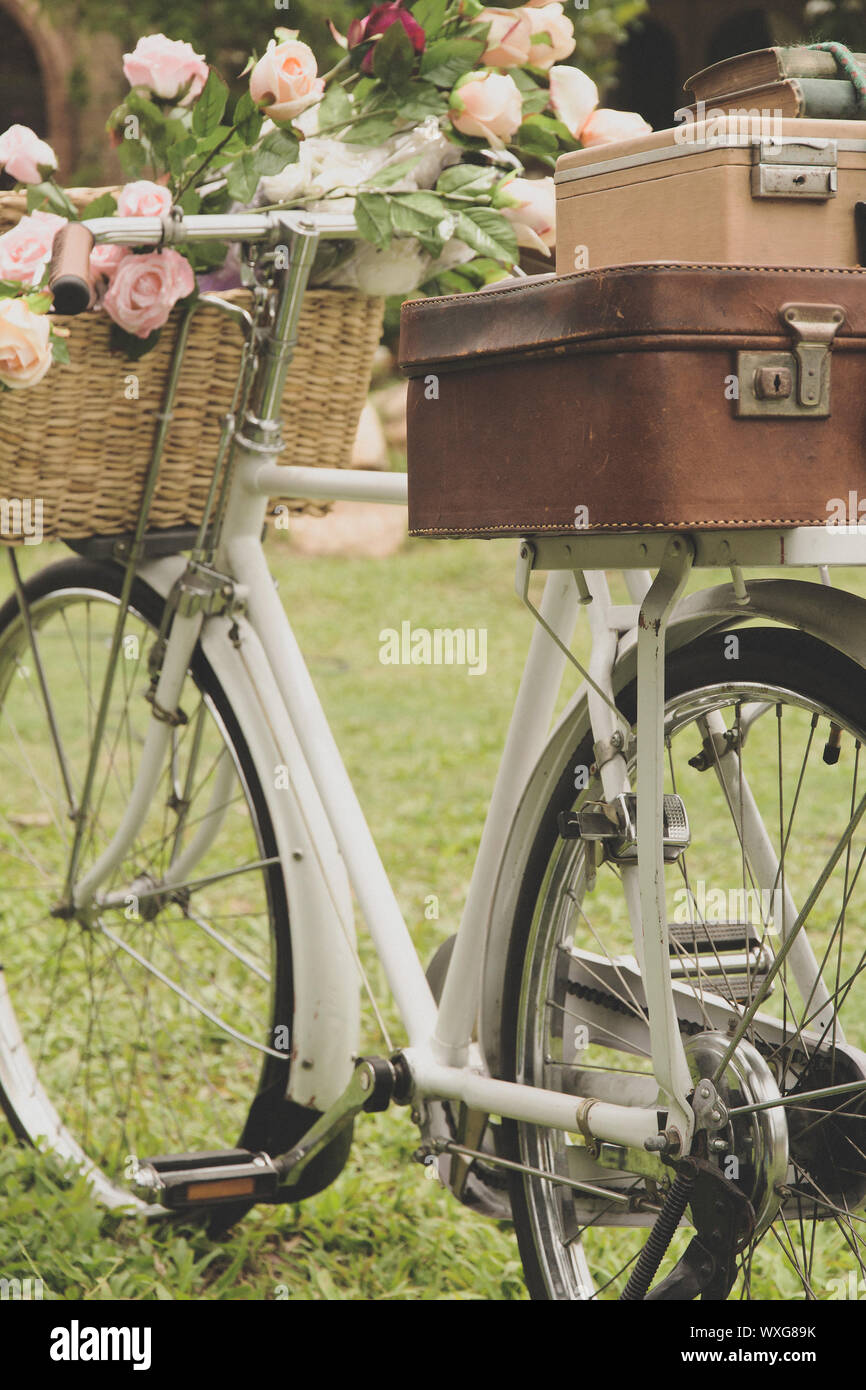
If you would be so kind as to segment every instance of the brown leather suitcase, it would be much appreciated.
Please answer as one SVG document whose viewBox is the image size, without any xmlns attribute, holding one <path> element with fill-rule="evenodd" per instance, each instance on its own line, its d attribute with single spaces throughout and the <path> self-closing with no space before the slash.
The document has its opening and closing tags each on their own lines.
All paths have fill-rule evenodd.
<svg viewBox="0 0 866 1390">
<path fill-rule="evenodd" d="M 838 516 L 838 500 L 857 492 L 866 499 L 866 274 L 865 270 L 647 264 L 506 283 L 487 292 L 411 301 L 403 306 L 400 362 L 408 378 L 408 473 L 410 533 L 434 536 L 489 536 L 652 528 L 679 529 L 819 525 Z"/>
<path fill-rule="evenodd" d="M 866 125 L 861 121 L 774 119 L 767 112 L 767 119 L 746 121 L 730 116 L 660 131 L 626 141 L 583 149 L 561 156 L 556 167 L 557 270 L 561 273 L 653 260 L 812 266 L 855 266 L 864 263 L 863 229 L 858 224 L 857 204 L 866 199 Z"/>
</svg>

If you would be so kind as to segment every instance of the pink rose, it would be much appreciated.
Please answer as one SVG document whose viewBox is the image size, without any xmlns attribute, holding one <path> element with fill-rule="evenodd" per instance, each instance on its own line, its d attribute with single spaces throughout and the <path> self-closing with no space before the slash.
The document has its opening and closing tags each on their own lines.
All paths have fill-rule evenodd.
<svg viewBox="0 0 866 1390">
<path fill-rule="evenodd" d="M 141 338 L 146 338 L 165 323 L 175 303 L 192 292 L 195 287 L 195 277 L 189 262 L 178 252 L 167 249 L 141 255 L 131 254 L 122 259 L 116 269 L 104 300 L 104 306 L 112 319 L 125 331 Z"/>
<path fill-rule="evenodd" d="M 190 87 L 180 104 L 187 105 L 199 95 L 208 78 L 209 68 L 202 55 L 196 54 L 188 42 L 170 40 L 161 33 L 140 38 L 133 52 L 124 55 L 123 72 L 131 86 L 147 87 L 155 96 L 168 100 L 176 98 L 185 88 Z"/>
<path fill-rule="evenodd" d="M 49 261 L 55 235 L 66 223 L 66 219 L 54 214 L 37 211 L 29 215 L 22 217 L 16 225 L 0 237 L 0 279 L 15 280 L 28 285 L 38 284 Z"/>
<path fill-rule="evenodd" d="M 320 98 L 324 90 L 324 80 L 317 77 L 317 62 L 312 50 L 304 43 L 297 40 L 288 40 L 269 49 L 254 67 L 250 77 L 250 95 L 257 105 L 264 108 L 265 114 L 275 121 L 290 121 L 312 103 Z"/>
<path fill-rule="evenodd" d="M 57 159 L 51 147 L 37 136 L 33 130 L 25 126 L 16 124 L 8 128 L 0 137 L 0 165 L 10 177 L 21 183 L 36 184 L 43 181 L 43 170 L 49 171 L 57 168 Z"/>
<path fill-rule="evenodd" d="M 125 217 L 139 216 L 144 217 L 159 217 L 170 210 L 172 201 L 170 192 L 166 187 L 147 180 L 140 180 L 125 185 L 117 197 L 117 215 Z"/>
<path fill-rule="evenodd" d="M 456 129 L 463 134 L 484 139 L 494 149 L 502 148 L 515 134 L 522 121 L 522 100 L 520 91 L 511 76 L 490 71 L 471 73 L 460 79 L 451 95 L 449 115 Z"/>
<path fill-rule="evenodd" d="M 564 14 L 561 2 L 530 6 L 516 13 L 523 13 L 528 20 L 533 37 L 528 62 L 537 67 L 547 69 L 556 63 L 560 63 L 572 53 L 576 46 L 572 22 Z"/>
<path fill-rule="evenodd" d="M 0 299 L 0 383 L 12 388 L 23 388 L 34 385 L 43 379 L 53 361 L 50 337 L 50 325 L 47 317 L 33 312 L 22 299 Z"/>
<path fill-rule="evenodd" d="M 652 126 L 641 117 L 638 113 L 599 108 L 593 112 L 582 128 L 579 139 L 584 147 L 599 145 L 635 138 L 652 132 Z"/>
<path fill-rule="evenodd" d="M 550 176 L 536 179 L 517 177 L 507 179 L 498 189 L 493 200 L 514 227 L 518 245 L 532 248 L 547 256 L 555 245 L 556 204 L 554 181 Z"/>
<path fill-rule="evenodd" d="M 532 31 L 529 19 L 521 11 L 486 7 L 477 17 L 478 24 L 490 24 L 487 40 L 487 46 L 481 60 L 485 67 L 500 67 L 521 66 L 528 63 Z"/>
<path fill-rule="evenodd" d="M 89 261 L 91 272 L 95 277 L 101 275 L 109 279 L 113 276 L 121 260 L 131 253 L 128 247 L 119 245 L 99 244 L 92 249 Z"/>
<path fill-rule="evenodd" d="M 555 66 L 550 69 L 550 104 L 555 114 L 566 127 L 574 139 L 580 139 L 583 128 L 598 104 L 599 92 L 595 82 L 579 69 L 569 66 Z"/>
</svg>

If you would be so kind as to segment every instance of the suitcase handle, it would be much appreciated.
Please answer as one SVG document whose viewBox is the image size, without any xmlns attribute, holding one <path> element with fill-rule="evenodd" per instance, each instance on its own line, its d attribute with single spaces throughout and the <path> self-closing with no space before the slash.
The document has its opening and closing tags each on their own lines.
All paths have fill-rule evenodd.
<svg viewBox="0 0 866 1390">
<path fill-rule="evenodd" d="M 857 202 L 854 208 L 855 230 L 857 249 L 857 266 L 866 267 L 866 202 Z"/>
</svg>

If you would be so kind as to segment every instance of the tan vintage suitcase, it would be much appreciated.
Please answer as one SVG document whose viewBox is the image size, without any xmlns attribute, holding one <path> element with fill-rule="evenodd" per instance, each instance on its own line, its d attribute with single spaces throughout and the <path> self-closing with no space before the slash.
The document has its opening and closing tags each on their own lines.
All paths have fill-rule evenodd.
<svg viewBox="0 0 866 1390">
<path fill-rule="evenodd" d="M 680 529 L 817 525 L 839 520 L 839 499 L 866 498 L 866 270 L 647 264 L 508 282 L 489 291 L 409 302 L 403 306 L 400 358 L 408 378 L 408 475 L 410 532 L 430 536 L 489 536 L 647 528 Z"/>
<path fill-rule="evenodd" d="M 653 260 L 802 266 L 857 265 L 866 260 L 866 237 L 859 244 L 855 226 L 855 206 L 866 199 L 866 122 L 855 121 L 755 118 L 724 116 L 562 156 L 556 167 L 557 273 Z"/>
</svg>

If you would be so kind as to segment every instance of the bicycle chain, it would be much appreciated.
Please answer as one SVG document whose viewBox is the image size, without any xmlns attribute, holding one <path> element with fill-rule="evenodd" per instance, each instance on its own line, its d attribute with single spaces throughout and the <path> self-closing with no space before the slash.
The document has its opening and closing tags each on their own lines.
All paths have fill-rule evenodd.
<svg viewBox="0 0 866 1390">
<path fill-rule="evenodd" d="M 566 993 L 609 1009 L 614 1012 L 634 1016 L 635 1008 L 639 1008 L 644 1020 L 648 1023 L 648 1008 L 627 1004 L 616 996 L 594 987 L 585 985 L 578 981 L 568 981 L 566 985 Z M 756 1034 L 750 1041 L 760 1054 L 769 1060 L 777 1057 L 779 1049 Z M 690 1037 L 706 1031 L 706 1026 L 695 1021 L 678 1018 L 677 1022 L 680 1033 L 685 1036 Z M 788 1065 L 792 1065 L 798 1062 L 808 1064 L 809 1058 L 807 1053 L 800 1051 L 789 1054 Z"/>
</svg>

